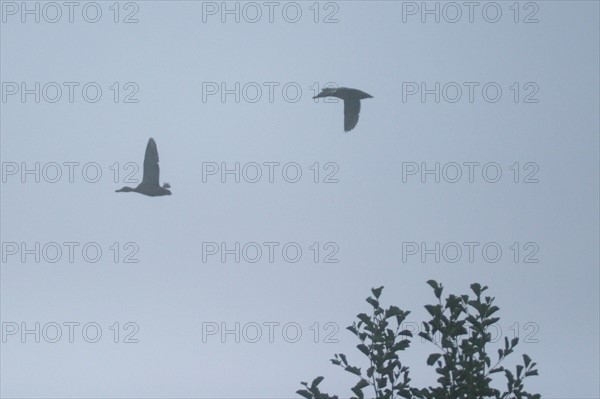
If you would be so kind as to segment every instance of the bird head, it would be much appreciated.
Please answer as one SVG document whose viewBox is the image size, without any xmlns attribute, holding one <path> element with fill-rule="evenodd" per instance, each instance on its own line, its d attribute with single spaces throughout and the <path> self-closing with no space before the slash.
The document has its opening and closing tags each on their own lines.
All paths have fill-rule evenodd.
<svg viewBox="0 0 600 399">
<path fill-rule="evenodd" d="M 135 190 L 130 187 L 125 186 L 125 187 L 122 188 L 118 190 L 115 190 L 115 192 L 130 192 Z"/>
</svg>

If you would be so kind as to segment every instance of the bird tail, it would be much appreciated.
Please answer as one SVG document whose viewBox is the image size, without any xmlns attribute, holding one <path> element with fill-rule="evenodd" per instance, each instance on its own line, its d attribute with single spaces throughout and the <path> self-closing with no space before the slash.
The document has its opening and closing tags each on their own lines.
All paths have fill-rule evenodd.
<svg viewBox="0 0 600 399">
<path fill-rule="evenodd" d="M 170 184 L 166 182 L 163 184 L 163 188 L 167 189 L 172 187 L 170 185 Z"/>
</svg>

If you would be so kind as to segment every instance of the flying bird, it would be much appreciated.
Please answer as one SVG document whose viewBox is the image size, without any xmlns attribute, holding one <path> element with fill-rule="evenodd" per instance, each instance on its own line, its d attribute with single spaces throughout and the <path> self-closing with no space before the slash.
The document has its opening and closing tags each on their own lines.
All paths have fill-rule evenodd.
<svg viewBox="0 0 600 399">
<path fill-rule="evenodd" d="M 313 99 L 324 97 L 336 97 L 342 99 L 344 102 L 344 131 L 348 132 L 356 126 L 359 118 L 361 99 L 372 98 L 372 96 L 360 90 L 344 87 L 334 88 L 326 87 L 318 95 L 313 97 Z"/>
<path fill-rule="evenodd" d="M 171 195 L 170 187 L 169 183 L 164 183 L 162 187 L 159 184 L 159 166 L 158 164 L 159 160 L 157 148 L 154 138 L 150 138 L 147 143 L 144 161 L 143 180 L 136 188 L 124 187 L 118 190 L 114 190 L 117 192 L 135 192 L 150 196 L 156 196 Z"/>
</svg>

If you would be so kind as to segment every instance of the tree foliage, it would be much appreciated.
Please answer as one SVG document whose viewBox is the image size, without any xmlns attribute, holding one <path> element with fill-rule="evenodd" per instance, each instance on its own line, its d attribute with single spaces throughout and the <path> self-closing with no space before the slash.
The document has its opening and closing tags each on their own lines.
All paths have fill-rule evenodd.
<svg viewBox="0 0 600 399">
<path fill-rule="evenodd" d="M 501 320 L 496 315 L 499 308 L 493 304 L 495 298 L 481 295 L 489 288 L 474 282 L 470 287 L 474 295 L 450 295 L 442 300 L 443 286 L 432 279 L 426 283 L 432 287 L 438 303 L 424 306 L 432 319 L 422 323 L 424 329 L 417 334 L 434 345 L 436 349 L 426 360 L 427 365 L 434 367 L 439 376 L 436 386 L 418 389 L 410 386 L 409 368 L 401 363 L 399 353 L 407 349 L 413 336 L 412 332 L 401 327 L 409 312 L 394 306 L 384 309 L 379 302 L 383 287 L 373 288 L 372 293 L 366 300 L 372 307 L 371 315 L 360 313 L 349 329 L 360 341 L 356 348 L 368 358 L 370 366 L 364 371 L 350 364 L 345 354 L 335 354 L 331 362 L 357 377 L 359 381 L 351 389 L 356 398 L 371 397 L 385 399 L 403 398 L 412 399 L 475 399 L 484 398 L 507 399 L 540 399 L 540 394 L 530 394 L 524 390 L 524 379 L 538 374 L 535 364 L 528 355 L 523 354 L 523 365 L 517 365 L 514 373 L 500 365 L 513 352 L 518 344 L 518 338 L 510 339 L 504 336 L 504 345 L 497 350 L 497 358 L 494 362 L 488 351 L 491 335 L 487 328 Z M 301 396 L 308 399 L 339 399 L 319 391 L 319 385 L 325 377 L 319 376 L 310 383 L 301 382 L 304 388 L 296 392 Z M 490 386 L 494 373 L 503 373 L 506 380 L 506 388 L 503 392 Z"/>
</svg>

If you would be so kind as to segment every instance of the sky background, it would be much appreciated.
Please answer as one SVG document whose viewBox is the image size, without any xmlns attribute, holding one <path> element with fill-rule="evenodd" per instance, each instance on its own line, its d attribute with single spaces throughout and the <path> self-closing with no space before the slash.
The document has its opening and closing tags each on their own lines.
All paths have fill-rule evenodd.
<svg viewBox="0 0 600 399">
<path fill-rule="evenodd" d="M 440 21 L 406 13 L 418 2 L 364 1 L 279 3 L 269 23 L 269 9 L 260 1 L 261 19 L 251 24 L 255 11 L 237 2 L 241 21 L 221 13 L 222 2 L 170 1 L 120 2 L 117 24 L 114 2 L 98 1 L 102 13 L 97 23 L 85 22 L 82 1 L 68 22 L 68 8 L 59 4 L 63 17 L 51 24 L 57 10 L 39 3 L 40 23 L 30 14 L 21 22 L 21 2 L 1 2 L 0 69 L 3 99 L 1 104 L 2 220 L 0 396 L 9 398 L 54 397 L 171 397 L 192 398 L 295 397 L 301 382 L 323 375 L 322 391 L 348 397 L 356 379 L 328 362 L 334 353 L 346 353 L 353 364 L 365 366 L 354 336 L 344 328 L 370 307 L 364 300 L 372 287 L 385 286 L 381 303 L 413 311 L 407 321 L 418 324 L 428 316 L 422 306 L 435 300 L 427 279 L 443 282 L 446 294 L 468 293 L 471 282 L 486 284 L 501 310 L 498 326 L 503 336 L 522 338 L 516 352 L 505 363 L 512 369 L 525 352 L 538 363 L 540 376 L 526 380 L 526 389 L 548 398 L 599 398 L 599 371 L 599 3 L 592 1 L 519 2 L 518 23 L 513 2 L 498 2 L 502 15 L 495 24 L 482 17 L 483 1 L 469 20 L 466 6 L 459 21 L 450 24 L 455 12 L 440 3 Z M 162 180 L 171 183 L 173 196 L 155 198 L 113 191 L 125 185 L 126 163 L 132 162 L 140 179 L 146 143 L 151 136 L 157 141 Z M 344 134 L 342 103 L 315 101 L 310 97 L 327 82 L 363 90 L 375 98 L 364 100 L 357 128 Z M 203 243 L 277 243 L 272 263 L 266 249 L 255 264 L 240 258 L 203 255 Z M 416 338 L 401 358 L 417 387 L 431 385 L 437 377 L 424 360 L 437 348 Z M 451 243 L 478 242 L 473 263 L 465 251 L 455 263 L 418 255 L 403 256 L 403 243 L 424 243 L 428 249 Z M 209 162 L 229 167 L 262 164 L 262 178 L 256 183 L 202 174 Z M 406 94 L 406 81 L 429 87 L 455 82 L 464 89 L 458 102 Z M 462 178 L 455 183 L 402 173 L 408 162 L 432 168 L 462 164 Z M 296 184 L 282 178 L 282 164 L 297 162 L 303 174 Z M 203 325 L 232 329 L 240 323 L 239 344 L 234 334 L 203 336 Z M 497 103 L 484 100 L 480 88 L 493 81 L 503 90 Z M 98 102 L 86 102 L 80 89 L 91 81 L 103 89 Z M 491 184 L 482 177 L 482 164 L 497 163 L 503 176 Z M 491 242 L 503 249 L 498 262 L 485 261 L 480 248 Z M 207 94 L 206 86 L 234 88 L 238 81 L 240 98 Z M 297 263 L 285 261 L 281 248 L 293 242 L 303 250 Z M 85 341 L 81 328 L 89 323 L 103 330 L 96 344 Z M 86 261 L 81 250 L 89 242 L 103 250 L 97 263 Z M 31 94 L 20 97 L 21 83 L 31 90 L 40 81 L 40 102 Z M 91 163 L 87 180 L 94 178 L 94 164 L 103 173 L 95 183 L 85 181 L 81 167 Z M 21 336 L 21 327 L 33 329 L 40 322 L 39 344 L 34 334 Z M 468 181 L 466 162 L 479 162 L 472 182 Z M 271 184 L 265 162 L 280 162 Z M 38 162 L 40 178 L 21 174 L 23 166 L 32 170 Z M 52 104 L 53 84 L 63 87 L 62 97 Z M 471 103 L 464 82 L 478 82 Z M 77 82 L 71 103 L 64 82 Z M 71 183 L 65 162 L 78 162 Z M 64 242 L 77 242 L 71 263 Z M 337 263 L 324 263 L 324 257 L 335 248 Z M 40 254 L 21 256 L 20 243 Z M 79 323 L 70 343 L 67 322 Z M 260 340 L 252 344 L 254 335 L 256 323 L 263 328 Z M 283 325 L 302 328 L 296 343 L 294 327 L 282 335 Z M 277 82 L 271 102 L 265 82 Z M 267 323 L 279 323 L 269 343 Z M 337 183 L 324 183 L 325 175 L 334 170 Z M 524 263 L 525 256 L 535 250 L 536 263 Z M 514 183 L 514 162 L 519 162 L 519 181 Z M 302 13 L 296 24 L 291 22 L 296 6 Z M 58 323 L 63 335 L 51 343 Z M 523 182 L 532 170 L 537 183 Z M 518 263 L 510 246 L 519 243 Z M 132 250 L 137 263 L 123 262 Z M 122 23 L 131 12 L 138 23 Z M 94 17 L 94 5 L 86 7 L 88 19 Z M 62 175 L 51 184 L 58 163 Z M 254 103 L 256 85 L 264 89 Z M 321 249 L 315 263 L 313 243 Z M 296 102 L 293 86 L 302 88 Z M 313 182 L 316 161 L 319 183 Z M 527 15 L 538 23 L 523 23 Z"/>
</svg>

